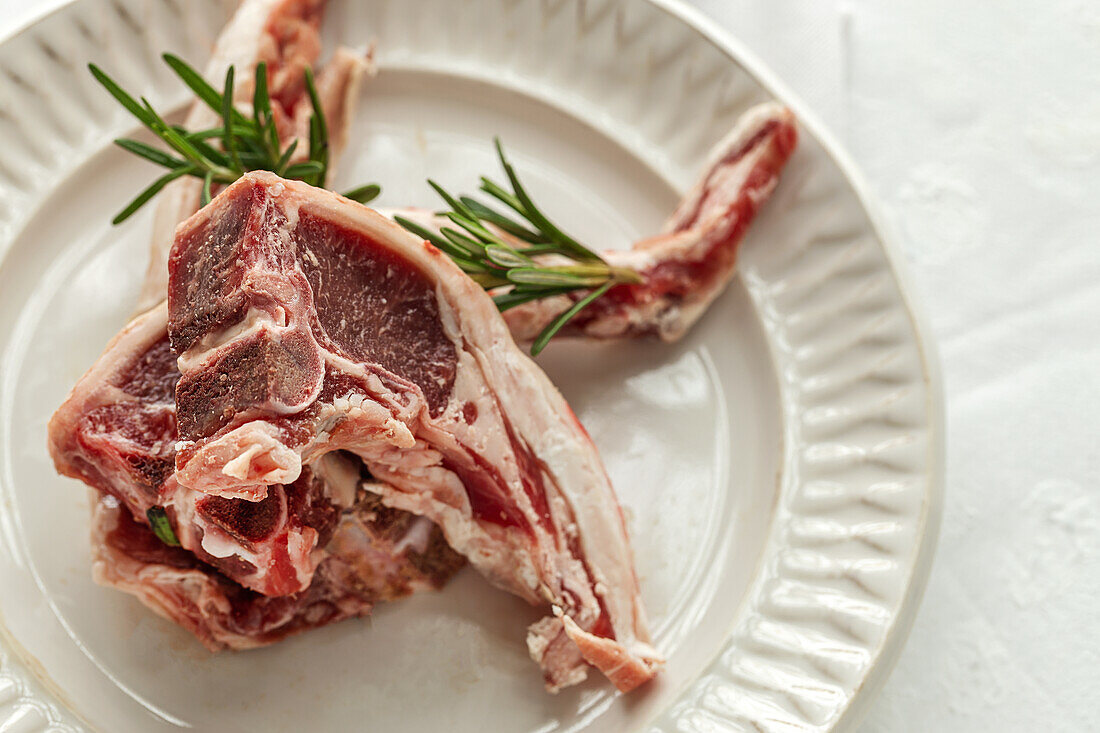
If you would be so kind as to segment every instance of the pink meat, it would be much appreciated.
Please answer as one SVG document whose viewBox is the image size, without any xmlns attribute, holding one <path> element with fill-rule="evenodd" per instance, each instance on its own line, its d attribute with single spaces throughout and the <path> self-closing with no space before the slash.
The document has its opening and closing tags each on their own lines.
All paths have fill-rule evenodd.
<svg viewBox="0 0 1100 733">
<path fill-rule="evenodd" d="M 184 551 L 242 586 L 263 595 L 278 596 L 300 593 L 308 589 L 345 514 L 355 508 L 361 480 L 357 461 L 350 470 L 339 455 L 330 455 L 286 485 L 271 486 L 262 501 L 254 502 L 208 495 L 183 487 L 175 478 L 175 447 L 178 436 L 174 392 L 179 373 L 169 346 L 166 309 L 163 305 L 137 318 L 112 341 L 98 361 L 80 381 L 49 423 L 50 450 L 59 473 L 80 479 L 104 495 L 114 496 L 144 526 L 149 509 L 164 510 Z M 377 548 L 372 560 L 382 565 L 408 565 L 408 557 L 385 558 L 385 547 Z"/>
<path fill-rule="evenodd" d="M 643 276 L 642 284 L 617 286 L 578 314 L 560 331 L 560 335 L 601 339 L 653 335 L 670 342 L 683 336 L 727 285 L 735 271 L 737 250 L 756 214 L 771 195 L 783 169 L 797 145 L 797 130 L 790 110 L 770 102 L 754 108 L 741 117 L 727 138 L 717 145 L 702 177 L 680 204 L 658 236 L 640 241 L 628 250 L 608 250 L 600 253 L 612 266 L 633 268 Z M 503 315 L 516 341 L 532 341 L 555 318 L 585 294 L 580 292 L 531 302 L 509 309 Z M 436 231 L 453 223 L 426 210 L 405 209 L 386 213 L 397 214 Z"/>
<path fill-rule="evenodd" d="M 376 602 L 392 600 L 424 588 L 439 588 L 462 562 L 445 544 L 438 529 L 425 531 L 419 523 L 425 521 L 408 514 L 378 506 L 370 494 L 341 516 L 326 554 L 308 589 L 285 596 L 271 597 L 244 588 L 182 548 L 168 546 L 155 536 L 148 526 L 135 520 L 129 511 L 111 494 L 100 494 L 93 500 L 92 517 L 93 576 L 98 583 L 133 594 L 148 607 L 192 632 L 209 650 L 246 649 L 269 644 L 295 633 L 368 613 Z"/>
<path fill-rule="evenodd" d="M 274 641 L 292 632 L 367 612 L 372 604 L 424 588 L 441 586 L 464 561 L 444 543 L 440 530 L 428 520 L 384 506 L 362 488 L 361 462 L 332 454 L 287 486 L 273 486 L 263 501 L 255 503 L 200 494 L 183 488 L 173 478 L 176 431 L 174 388 L 179 376 L 167 339 L 164 299 L 167 282 L 167 254 L 176 224 L 198 209 L 199 182 L 181 179 L 162 195 L 154 228 L 152 259 L 142 296 L 141 310 L 162 304 L 134 322 L 120 334 L 50 422 L 50 443 L 59 471 L 82 479 L 101 493 L 93 497 L 93 550 L 96 580 L 136 595 L 148 606 L 187 627 L 210 648 L 245 648 Z M 232 64 L 237 72 L 236 101 L 250 103 L 255 64 L 265 62 L 282 144 L 306 136 L 311 107 L 301 81 L 304 68 L 315 63 L 320 50 L 318 30 L 324 1 L 245 0 L 221 35 L 205 74 L 217 82 Z M 340 47 L 316 78 L 334 152 L 344 145 L 359 79 L 373 70 L 369 58 Z M 146 510 L 164 510 L 183 547 L 166 546 L 148 530 Z M 196 101 L 186 121 L 195 130 L 217 124 L 215 113 Z"/>
<path fill-rule="evenodd" d="M 268 85 L 277 119 L 281 144 L 284 148 L 296 137 L 300 139 L 294 161 L 303 160 L 307 153 L 308 121 L 311 105 L 303 85 L 303 69 L 316 65 L 321 51 L 320 27 L 327 0 L 244 0 L 220 34 L 203 75 L 219 90 L 230 65 L 235 71 L 234 102 L 248 108 L 252 103 L 255 69 L 260 62 L 267 63 Z M 138 302 L 137 313 L 152 308 L 165 298 L 167 280 L 166 262 L 176 226 L 200 208 L 201 179 L 186 177 L 169 184 L 159 195 L 154 221 L 150 261 Z M 345 143 L 360 80 L 375 73 L 371 53 L 365 55 L 340 47 L 317 76 L 317 86 L 329 129 L 333 160 Z M 220 117 L 204 103 L 196 100 L 191 106 L 183 125 L 190 130 L 206 129 L 220 125 Z"/>
<path fill-rule="evenodd" d="M 444 255 L 371 210 L 332 193 L 263 173 L 250 173 L 179 227 L 169 264 L 169 333 L 183 375 L 175 391 L 181 442 L 176 458 L 177 478 L 185 487 L 214 496 L 262 501 L 272 486 L 291 485 L 327 454 L 341 449 L 359 456 L 379 483 L 372 487 L 386 505 L 429 518 L 441 527 L 449 544 L 496 584 L 554 613 L 532 627 L 527 642 L 552 691 L 585 678 L 587 662 L 602 670 L 620 689 L 630 690 L 653 676 L 661 660 L 650 644 L 622 513 L 594 446 L 557 390 L 515 344 L 490 298 Z"/>
</svg>

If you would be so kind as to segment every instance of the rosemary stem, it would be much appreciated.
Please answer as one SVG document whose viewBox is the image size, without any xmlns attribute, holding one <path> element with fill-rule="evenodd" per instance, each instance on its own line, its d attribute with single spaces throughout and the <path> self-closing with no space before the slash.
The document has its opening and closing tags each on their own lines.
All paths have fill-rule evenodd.
<svg viewBox="0 0 1100 733">
<path fill-rule="evenodd" d="M 639 284 L 645 281 L 640 273 L 631 268 L 617 267 L 609 267 L 609 274 L 612 281 L 618 284 Z"/>
<path fill-rule="evenodd" d="M 220 91 L 203 79 L 200 74 L 178 57 L 165 53 L 164 60 L 186 86 L 220 117 L 220 126 L 190 132 L 181 126 L 168 124 L 145 98 L 134 98 L 98 67 L 90 63 L 89 70 L 106 91 L 167 146 L 172 152 L 165 152 L 143 142 L 123 138 L 115 141 L 123 149 L 168 170 L 127 205 L 113 220 L 116 224 L 126 219 L 171 181 L 184 176 L 195 176 L 203 181 L 201 201 L 205 204 L 210 198 L 212 184 L 229 185 L 249 171 L 270 170 L 285 178 L 296 178 L 315 185 L 324 185 L 330 152 L 329 133 L 311 70 L 305 69 L 304 80 L 314 110 L 310 120 L 309 161 L 291 163 L 299 142 L 293 138 L 283 150 L 268 89 L 266 63 L 257 63 L 251 109 L 247 115 L 234 103 L 235 71 L 230 66 Z M 365 203 L 377 196 L 380 190 L 376 184 L 355 187 L 348 193 L 357 200 Z"/>
</svg>

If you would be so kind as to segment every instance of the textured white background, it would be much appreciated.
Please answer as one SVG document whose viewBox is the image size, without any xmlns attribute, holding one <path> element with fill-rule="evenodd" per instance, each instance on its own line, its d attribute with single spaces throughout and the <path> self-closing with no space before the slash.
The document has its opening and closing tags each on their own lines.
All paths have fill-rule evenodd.
<svg viewBox="0 0 1100 733">
<path fill-rule="evenodd" d="M 946 383 L 948 440 L 947 497 L 942 537 L 931 581 L 907 648 L 863 728 L 863 733 L 946 731 L 1100 731 L 1100 0 L 689 0 L 761 56 L 825 121 L 860 165 L 898 235 L 941 354 Z M 0 0 L 0 37 L 63 1 Z"/>
</svg>

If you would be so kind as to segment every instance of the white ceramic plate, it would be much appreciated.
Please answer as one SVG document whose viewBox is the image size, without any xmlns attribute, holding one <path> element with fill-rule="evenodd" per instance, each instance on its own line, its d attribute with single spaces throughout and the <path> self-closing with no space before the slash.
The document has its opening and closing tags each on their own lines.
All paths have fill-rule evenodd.
<svg viewBox="0 0 1100 733">
<path fill-rule="evenodd" d="M 128 316 L 145 263 L 150 211 L 114 229 L 107 220 L 154 172 L 108 144 L 133 124 L 91 81 L 83 65 L 94 60 L 162 107 L 179 107 L 187 96 L 156 58 L 167 49 L 201 64 L 231 5 L 215 0 L 78 0 L 0 45 L 0 651 L 0 729 L 9 730 L 395 730 L 411 731 L 830 730 L 854 726 L 902 646 L 927 574 L 940 508 L 942 426 L 934 360 L 919 333 L 883 236 L 850 167 L 802 110 L 743 50 L 712 32 L 700 17 L 668 0 L 332 0 L 326 41 L 362 46 L 377 39 L 381 74 L 366 87 L 339 183 L 380 179 L 386 186 L 381 205 L 434 204 L 423 178 L 429 173 L 453 189 L 472 190 L 476 172 L 496 170 L 488 139 L 500 133 L 541 201 L 585 241 L 619 247 L 655 229 L 699 169 L 704 155 L 748 105 L 776 96 L 792 105 L 803 124 L 802 145 L 743 248 L 741 274 L 684 343 L 556 344 L 541 359 L 598 443 L 628 515 L 644 594 L 668 667 L 653 685 L 624 698 L 599 679 L 555 697 L 546 695 L 521 641 L 534 612 L 465 571 L 446 590 L 381 607 L 370 621 L 345 622 L 259 651 L 215 656 L 128 596 L 98 587 L 90 580 L 85 493 L 76 482 L 55 476 L 44 445 L 47 417 Z"/>
</svg>

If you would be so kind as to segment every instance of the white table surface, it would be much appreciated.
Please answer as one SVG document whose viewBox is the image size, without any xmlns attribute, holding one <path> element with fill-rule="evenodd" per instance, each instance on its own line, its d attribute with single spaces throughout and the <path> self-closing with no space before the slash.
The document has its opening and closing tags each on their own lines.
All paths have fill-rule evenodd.
<svg viewBox="0 0 1100 733">
<path fill-rule="evenodd" d="M 863 733 L 946 731 L 1100 731 L 1100 0 L 689 0 L 761 56 L 825 121 L 859 163 L 901 240 L 919 298 L 938 343 L 945 377 L 948 433 L 946 511 L 934 571 L 909 644 L 862 729 Z M 0 0 L 0 37 L 60 4 L 64 0 Z"/>
</svg>

